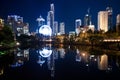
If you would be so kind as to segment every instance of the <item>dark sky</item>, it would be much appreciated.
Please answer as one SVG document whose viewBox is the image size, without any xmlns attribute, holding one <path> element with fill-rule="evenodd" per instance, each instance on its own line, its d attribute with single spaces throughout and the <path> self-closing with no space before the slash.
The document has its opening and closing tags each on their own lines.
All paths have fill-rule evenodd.
<svg viewBox="0 0 120 80">
<path fill-rule="evenodd" d="M 66 26 L 66 30 L 67 32 L 73 30 L 74 30 L 75 23 L 74 23 L 76 18 L 80 18 L 82 20 L 82 24 L 83 24 L 83 20 L 86 13 L 87 13 L 87 9 L 90 8 L 90 13 L 92 16 L 92 22 L 97 28 L 97 16 L 99 11 L 106 10 L 107 5 L 108 6 L 111 6 L 113 9 L 113 23 L 115 24 L 117 14 L 119 14 L 120 12 L 120 0 L 0 0 L 0 17 L 6 19 L 8 15 L 15 15 L 13 14 L 19 15 L 23 17 L 24 17 L 24 22 L 29 22 L 30 26 L 30 29 L 32 32 L 37 25 L 36 18 L 40 16 L 41 14 L 46 20 L 47 13 L 50 9 L 50 4 L 53 3 L 54 3 L 55 7 L 55 20 L 59 22 L 65 22 Z"/>
</svg>

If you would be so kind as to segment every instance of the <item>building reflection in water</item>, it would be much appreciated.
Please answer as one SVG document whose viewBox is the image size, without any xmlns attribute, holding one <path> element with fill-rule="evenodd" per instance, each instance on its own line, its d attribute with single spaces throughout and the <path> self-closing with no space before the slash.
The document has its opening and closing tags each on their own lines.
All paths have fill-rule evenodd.
<svg viewBox="0 0 120 80">
<path fill-rule="evenodd" d="M 102 54 L 104 55 L 98 56 L 98 68 L 101 70 L 107 70 L 108 68 L 108 56 L 106 54 Z"/>
<path fill-rule="evenodd" d="M 51 45 L 50 44 L 46 44 L 41 50 L 40 48 L 37 52 L 39 53 L 38 59 L 39 58 L 37 62 L 39 64 L 40 64 L 41 67 L 46 61 L 47 63 L 48 68 L 51 72 L 51 77 L 54 77 L 55 71 L 55 60 L 59 58 L 57 57 L 64 58 L 65 54 L 65 49 L 61 48 L 57 49 L 52 49 Z"/>
<path fill-rule="evenodd" d="M 64 58 L 65 56 L 65 49 L 61 48 L 59 48 L 58 51 L 60 55 L 60 58 Z"/>
<path fill-rule="evenodd" d="M 110 64 L 108 67 L 108 56 L 106 54 L 100 55 L 91 55 L 93 54 L 89 55 L 91 54 L 86 51 L 84 51 L 77 49 L 76 50 L 76 61 L 79 62 L 83 62 L 89 69 L 96 68 L 98 65 L 98 69 L 101 70 L 111 70 L 110 66 L 109 68 Z"/>
<path fill-rule="evenodd" d="M 23 50 L 22 50 L 18 48 L 14 50 L 14 59 L 13 64 L 9 65 L 12 67 L 19 67 L 23 65 L 24 63 L 24 61 L 29 61 L 29 49 Z"/>
<path fill-rule="evenodd" d="M 104 70 L 110 72 L 108 71 L 112 70 L 112 62 L 110 62 L 110 61 L 114 61 L 111 59 L 113 59 L 112 57 L 107 57 L 109 56 L 105 54 L 101 55 L 95 54 L 94 55 L 90 53 L 90 52 L 86 50 L 86 51 L 84 50 L 76 49 L 72 51 L 71 54 L 68 54 L 67 56 L 72 54 L 73 53 L 74 53 L 73 51 L 75 51 L 74 59 L 78 64 L 80 66 L 86 69 L 85 70 L 87 69 L 88 73 L 90 71 L 100 70 Z M 71 49 L 68 46 L 67 50 L 61 47 L 57 49 L 58 48 L 52 48 L 52 45 L 51 44 L 47 44 L 43 46 L 43 47 L 39 49 L 35 49 L 38 55 L 37 57 L 38 57 L 37 63 L 40 64 L 41 68 L 42 66 L 42 65 L 47 63 L 48 70 L 51 72 L 51 77 L 54 77 L 55 75 L 55 63 L 56 59 L 62 60 L 61 59 L 64 61 L 64 59 L 67 53 L 66 52 Z M 24 65 L 25 60 L 26 61 L 29 61 L 29 49 L 22 50 L 18 48 L 14 51 L 14 60 L 13 64 L 10 65 L 10 67 L 19 67 L 23 65 Z M 2 66 L 0 66 L 0 74 L 1 76 L 4 72 L 4 67 Z M 119 57 L 115 58 L 118 60 L 115 60 L 118 67 L 119 67 L 119 61 L 120 61 Z M 109 64 L 108 63 L 108 58 L 109 58 Z M 73 59 L 72 57 L 71 59 Z"/>
<path fill-rule="evenodd" d="M 51 72 L 51 77 L 54 77 L 55 67 L 55 62 L 54 58 L 55 60 L 55 55 L 53 50 L 51 48 L 51 44 L 47 44 L 43 47 L 41 48 L 43 49 L 39 49 L 37 52 L 39 53 L 38 59 L 39 58 L 37 62 L 39 64 L 40 64 L 41 67 L 46 61 L 47 58 L 47 62 L 48 68 Z"/>
<path fill-rule="evenodd" d="M 3 75 L 4 71 L 4 68 L 2 67 L 0 67 L 0 75 Z"/>
</svg>

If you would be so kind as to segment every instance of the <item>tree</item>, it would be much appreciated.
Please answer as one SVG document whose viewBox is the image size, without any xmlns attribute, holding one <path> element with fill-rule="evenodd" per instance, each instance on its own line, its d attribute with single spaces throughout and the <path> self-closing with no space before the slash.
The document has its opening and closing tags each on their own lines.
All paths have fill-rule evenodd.
<svg viewBox="0 0 120 80">
<path fill-rule="evenodd" d="M 12 31 L 12 30 L 8 25 L 4 25 L 4 26 L 0 32 L 0 44 L 1 42 L 7 44 L 8 44 L 12 42 L 14 42 L 14 37 Z"/>
</svg>

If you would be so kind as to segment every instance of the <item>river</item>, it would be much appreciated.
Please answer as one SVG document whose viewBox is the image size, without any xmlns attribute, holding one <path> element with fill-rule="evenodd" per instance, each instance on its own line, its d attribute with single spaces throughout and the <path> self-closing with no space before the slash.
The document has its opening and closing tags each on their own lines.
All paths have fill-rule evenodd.
<svg viewBox="0 0 120 80">
<path fill-rule="evenodd" d="M 120 72 L 120 51 L 108 50 L 97 47 L 90 48 L 92 47 L 88 46 L 73 46 L 67 45 L 69 46 L 60 45 L 56 47 L 51 44 L 47 44 L 43 45 L 35 47 L 22 48 L 18 47 L 14 49 L 12 53 L 10 54 L 14 55 L 6 58 L 8 59 L 2 60 L 0 58 L 0 80 L 70 80 L 109 80 L 107 79 L 115 80 L 118 78 L 120 78 L 119 76 Z"/>
</svg>

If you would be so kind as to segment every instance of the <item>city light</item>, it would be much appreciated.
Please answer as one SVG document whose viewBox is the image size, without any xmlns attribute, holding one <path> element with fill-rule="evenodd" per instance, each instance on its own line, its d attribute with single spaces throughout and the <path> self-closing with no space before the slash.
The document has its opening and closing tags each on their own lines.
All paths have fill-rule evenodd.
<svg viewBox="0 0 120 80">
<path fill-rule="evenodd" d="M 44 35 L 45 36 L 51 36 L 52 34 L 52 28 L 51 30 L 50 26 L 46 25 L 44 25 L 40 27 L 39 32 L 39 33 Z"/>
<path fill-rule="evenodd" d="M 52 54 L 52 50 L 48 50 L 47 48 L 43 48 L 43 49 L 39 51 L 39 53 L 42 57 L 46 57 L 45 58 L 50 56 Z"/>
</svg>

